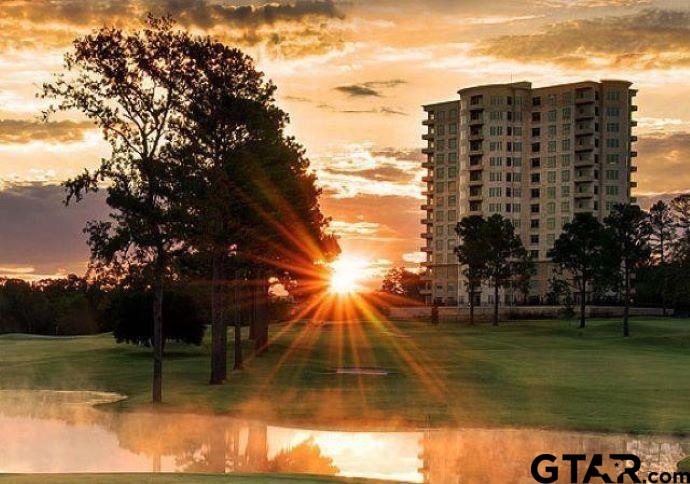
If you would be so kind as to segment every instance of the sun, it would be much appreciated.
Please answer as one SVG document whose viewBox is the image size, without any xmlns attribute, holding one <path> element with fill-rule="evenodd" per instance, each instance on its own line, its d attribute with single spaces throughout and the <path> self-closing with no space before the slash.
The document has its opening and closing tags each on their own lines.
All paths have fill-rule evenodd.
<svg viewBox="0 0 690 484">
<path fill-rule="evenodd" d="M 366 264 L 364 260 L 351 256 L 341 256 L 330 264 L 332 271 L 329 287 L 329 292 L 343 294 L 356 292 L 361 288 L 358 282 L 365 277 L 365 273 Z"/>
</svg>

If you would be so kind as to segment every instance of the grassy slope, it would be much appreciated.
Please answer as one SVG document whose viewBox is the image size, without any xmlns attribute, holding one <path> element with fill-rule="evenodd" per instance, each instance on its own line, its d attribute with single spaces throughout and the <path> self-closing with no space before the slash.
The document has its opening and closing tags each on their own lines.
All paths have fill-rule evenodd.
<svg viewBox="0 0 690 484">
<path fill-rule="evenodd" d="M 97 482 L 101 484 L 129 484 L 134 482 L 144 484 L 214 484 L 218 483 L 247 484 L 279 483 L 292 484 L 333 483 L 373 483 L 382 481 L 311 476 L 244 474 L 163 474 L 120 473 L 116 474 L 50 474 L 0 475 L 0 483 L 7 484 L 76 484 Z"/>
<path fill-rule="evenodd" d="M 208 387 L 208 346 L 193 348 L 171 346 L 165 361 L 164 408 L 224 412 L 288 423 L 306 423 L 328 427 L 392 427 L 403 424 L 518 425 L 575 429 L 690 433 L 690 388 L 687 384 L 687 371 L 690 366 L 690 320 L 633 319 L 631 337 L 623 340 L 619 321 L 593 320 L 583 332 L 567 322 L 512 322 L 498 326 L 461 327 L 451 324 L 434 327 L 421 323 L 331 325 L 323 328 L 275 326 L 271 331 L 275 340 L 269 353 L 260 359 L 248 359 L 245 372 L 231 373 L 228 385 Z M 8 335 L 0 338 L 0 389 L 17 387 L 110 390 L 131 396 L 117 407 L 124 409 L 147 407 L 149 398 L 150 356 L 148 349 L 114 344 L 110 335 L 55 339 Z M 334 366 L 355 364 L 387 367 L 398 373 L 384 377 L 329 374 Z"/>
</svg>

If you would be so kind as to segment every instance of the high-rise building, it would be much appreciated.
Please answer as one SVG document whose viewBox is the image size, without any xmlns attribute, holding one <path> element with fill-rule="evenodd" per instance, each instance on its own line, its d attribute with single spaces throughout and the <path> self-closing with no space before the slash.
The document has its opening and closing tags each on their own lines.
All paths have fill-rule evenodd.
<svg viewBox="0 0 690 484">
<path fill-rule="evenodd" d="M 637 168 L 630 163 L 637 153 L 630 146 L 638 139 L 632 135 L 635 91 L 627 81 L 604 80 L 600 82 L 589 81 L 535 88 L 528 82 L 478 86 L 461 89 L 457 100 L 425 105 L 427 131 L 422 137 L 429 144 L 421 151 L 428 156 L 422 166 L 427 169 L 423 225 L 423 251 L 427 253 L 425 294 L 427 302 L 448 305 L 467 305 L 467 296 L 454 248 L 458 244 L 455 226 L 462 217 L 473 214 L 488 216 L 497 213 L 511 219 L 526 248 L 538 263 L 538 272 L 531 282 L 530 299 L 540 299 L 546 292 L 550 269 L 547 254 L 564 225 L 578 212 L 591 212 L 602 221 L 616 203 L 635 202 L 629 191 L 636 185 L 630 178 Z M 493 294 L 483 289 L 479 303 L 493 303 Z M 518 296 L 505 292 L 501 302 L 512 303 Z"/>
</svg>

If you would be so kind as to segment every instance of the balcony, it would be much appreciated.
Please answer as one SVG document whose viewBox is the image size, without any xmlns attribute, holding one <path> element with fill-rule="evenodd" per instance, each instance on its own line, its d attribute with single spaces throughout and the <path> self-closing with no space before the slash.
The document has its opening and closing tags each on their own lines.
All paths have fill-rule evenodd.
<svg viewBox="0 0 690 484">
<path fill-rule="evenodd" d="M 429 253 L 433 252 L 433 248 L 428 246 L 424 246 L 420 248 L 421 253 L 422 252 Z"/>
<path fill-rule="evenodd" d="M 424 190 L 421 192 L 422 196 L 429 198 L 433 198 L 434 196 L 434 195 L 433 191 L 428 190 Z"/>
<path fill-rule="evenodd" d="M 426 203 L 428 204 L 425 204 L 421 205 L 420 209 L 423 211 L 433 211 L 433 205 Z"/>
<path fill-rule="evenodd" d="M 630 188 L 637 188 L 638 184 L 636 181 L 630 181 Z"/>
<path fill-rule="evenodd" d="M 593 106 L 588 105 L 584 105 L 577 108 L 575 112 L 575 117 L 574 115 L 575 120 L 586 119 L 591 119 L 595 117 L 596 111 Z"/>
<path fill-rule="evenodd" d="M 630 168 L 630 172 L 634 172 L 633 173 L 638 171 L 638 167 L 634 165 L 631 165 Z"/>
<path fill-rule="evenodd" d="M 574 182 L 577 183 L 587 183 L 594 182 L 594 178 L 593 173 L 583 173 L 585 174 L 577 175 L 577 173 L 574 177 Z"/>
<path fill-rule="evenodd" d="M 633 204 L 637 203 L 637 197 L 632 196 L 628 198 L 630 199 L 629 200 L 631 204 Z"/>
<path fill-rule="evenodd" d="M 427 126 L 435 124 L 435 118 L 431 117 L 428 118 L 423 120 L 422 123 L 423 125 Z"/>
<path fill-rule="evenodd" d="M 483 125 L 484 123 L 484 117 L 481 113 L 480 115 L 471 115 L 469 120 L 469 124 L 470 126 L 474 126 Z"/>
<path fill-rule="evenodd" d="M 575 130 L 575 136 L 583 136 L 592 135 L 595 133 L 595 129 L 594 123 L 590 122 L 586 123 L 580 123 L 576 125 Z"/>
<path fill-rule="evenodd" d="M 434 147 L 429 147 L 429 146 L 424 148 L 420 151 L 424 154 L 428 154 L 427 155 L 435 153 L 434 152 Z"/>
<path fill-rule="evenodd" d="M 422 177 L 421 180 L 424 183 L 432 183 L 433 181 L 433 177 L 428 175 Z"/>
<path fill-rule="evenodd" d="M 595 143 L 593 138 L 588 139 L 584 138 L 580 138 L 575 145 L 575 152 L 591 151 L 595 149 Z"/>
<path fill-rule="evenodd" d="M 584 88 L 586 89 L 577 90 L 575 97 L 575 103 L 578 104 L 593 103 L 595 100 L 595 96 L 593 88 Z"/>
<path fill-rule="evenodd" d="M 433 225 L 433 220 L 427 217 L 426 217 L 422 219 L 421 220 L 421 224 L 426 225 Z"/>
<path fill-rule="evenodd" d="M 427 161 L 426 162 L 422 162 L 421 166 L 425 169 L 433 169 L 434 165 L 433 166 L 433 162 Z"/>
<path fill-rule="evenodd" d="M 635 120 L 631 120 L 630 122 L 630 126 L 632 127 L 636 127 L 638 126 L 638 122 Z"/>
<path fill-rule="evenodd" d="M 593 166 L 594 164 L 594 158 L 593 154 L 590 153 L 588 154 L 577 155 L 574 161 L 574 166 L 576 167 L 587 166 Z"/>
<path fill-rule="evenodd" d="M 433 133 L 426 133 L 421 136 L 422 140 L 430 140 L 434 139 L 435 134 Z"/>
<path fill-rule="evenodd" d="M 638 106 L 636 105 L 631 105 L 630 107 L 630 111 L 633 112 L 639 111 L 638 110 Z"/>
<path fill-rule="evenodd" d="M 580 213 L 591 212 L 592 210 L 592 205 L 588 202 L 590 201 L 584 201 L 575 205 L 574 209 L 574 213 Z"/>
<path fill-rule="evenodd" d="M 424 239 L 432 239 L 433 236 L 432 233 L 428 232 L 425 232 L 420 234 L 420 237 Z"/>
<path fill-rule="evenodd" d="M 591 198 L 594 194 L 590 191 L 576 191 L 574 194 L 574 198 L 577 199 L 582 199 Z"/>
<path fill-rule="evenodd" d="M 631 137 L 630 135 L 630 142 L 636 142 L 638 141 L 638 137 L 636 135 L 632 135 Z"/>
<path fill-rule="evenodd" d="M 637 157 L 638 155 L 637 151 L 631 151 L 630 153 L 630 157 L 633 158 Z"/>
<path fill-rule="evenodd" d="M 471 186 L 483 185 L 483 180 L 480 178 L 478 179 L 471 179 L 468 181 L 468 185 Z"/>
<path fill-rule="evenodd" d="M 428 267 L 433 265 L 433 261 L 429 260 L 425 260 L 427 261 L 423 261 L 419 264 L 423 267 Z"/>
</svg>

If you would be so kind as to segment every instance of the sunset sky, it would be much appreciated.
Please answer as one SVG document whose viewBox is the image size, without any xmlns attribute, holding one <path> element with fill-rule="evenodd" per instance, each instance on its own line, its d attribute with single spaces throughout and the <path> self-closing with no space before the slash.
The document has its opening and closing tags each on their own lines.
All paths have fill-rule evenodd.
<svg viewBox="0 0 690 484">
<path fill-rule="evenodd" d="M 324 191 L 322 206 L 341 238 L 344 253 L 361 261 L 371 281 L 393 264 L 413 265 L 420 259 L 421 145 L 421 104 L 457 98 L 457 90 L 467 85 L 529 80 L 536 86 L 587 79 L 620 78 L 632 81 L 638 90 L 637 194 L 644 205 L 649 196 L 690 190 L 690 0 L 388 0 L 300 1 L 292 3 L 238 2 L 216 0 L 0 0 L 0 274 L 32 278 L 73 272 L 83 274 L 89 254 L 80 230 L 87 219 L 104 215 L 105 209 L 100 197 L 69 208 L 61 206 L 62 192 L 59 182 L 86 167 L 94 167 L 107 150 L 97 131 L 74 115 L 45 126 L 38 120 L 43 103 L 35 97 L 39 85 L 60 69 L 62 56 L 75 36 L 106 23 L 133 27 L 146 11 L 169 12 L 183 26 L 197 32 L 209 32 L 253 55 L 261 69 L 277 84 L 279 104 L 291 115 L 290 131 L 305 146 Z"/>
</svg>

